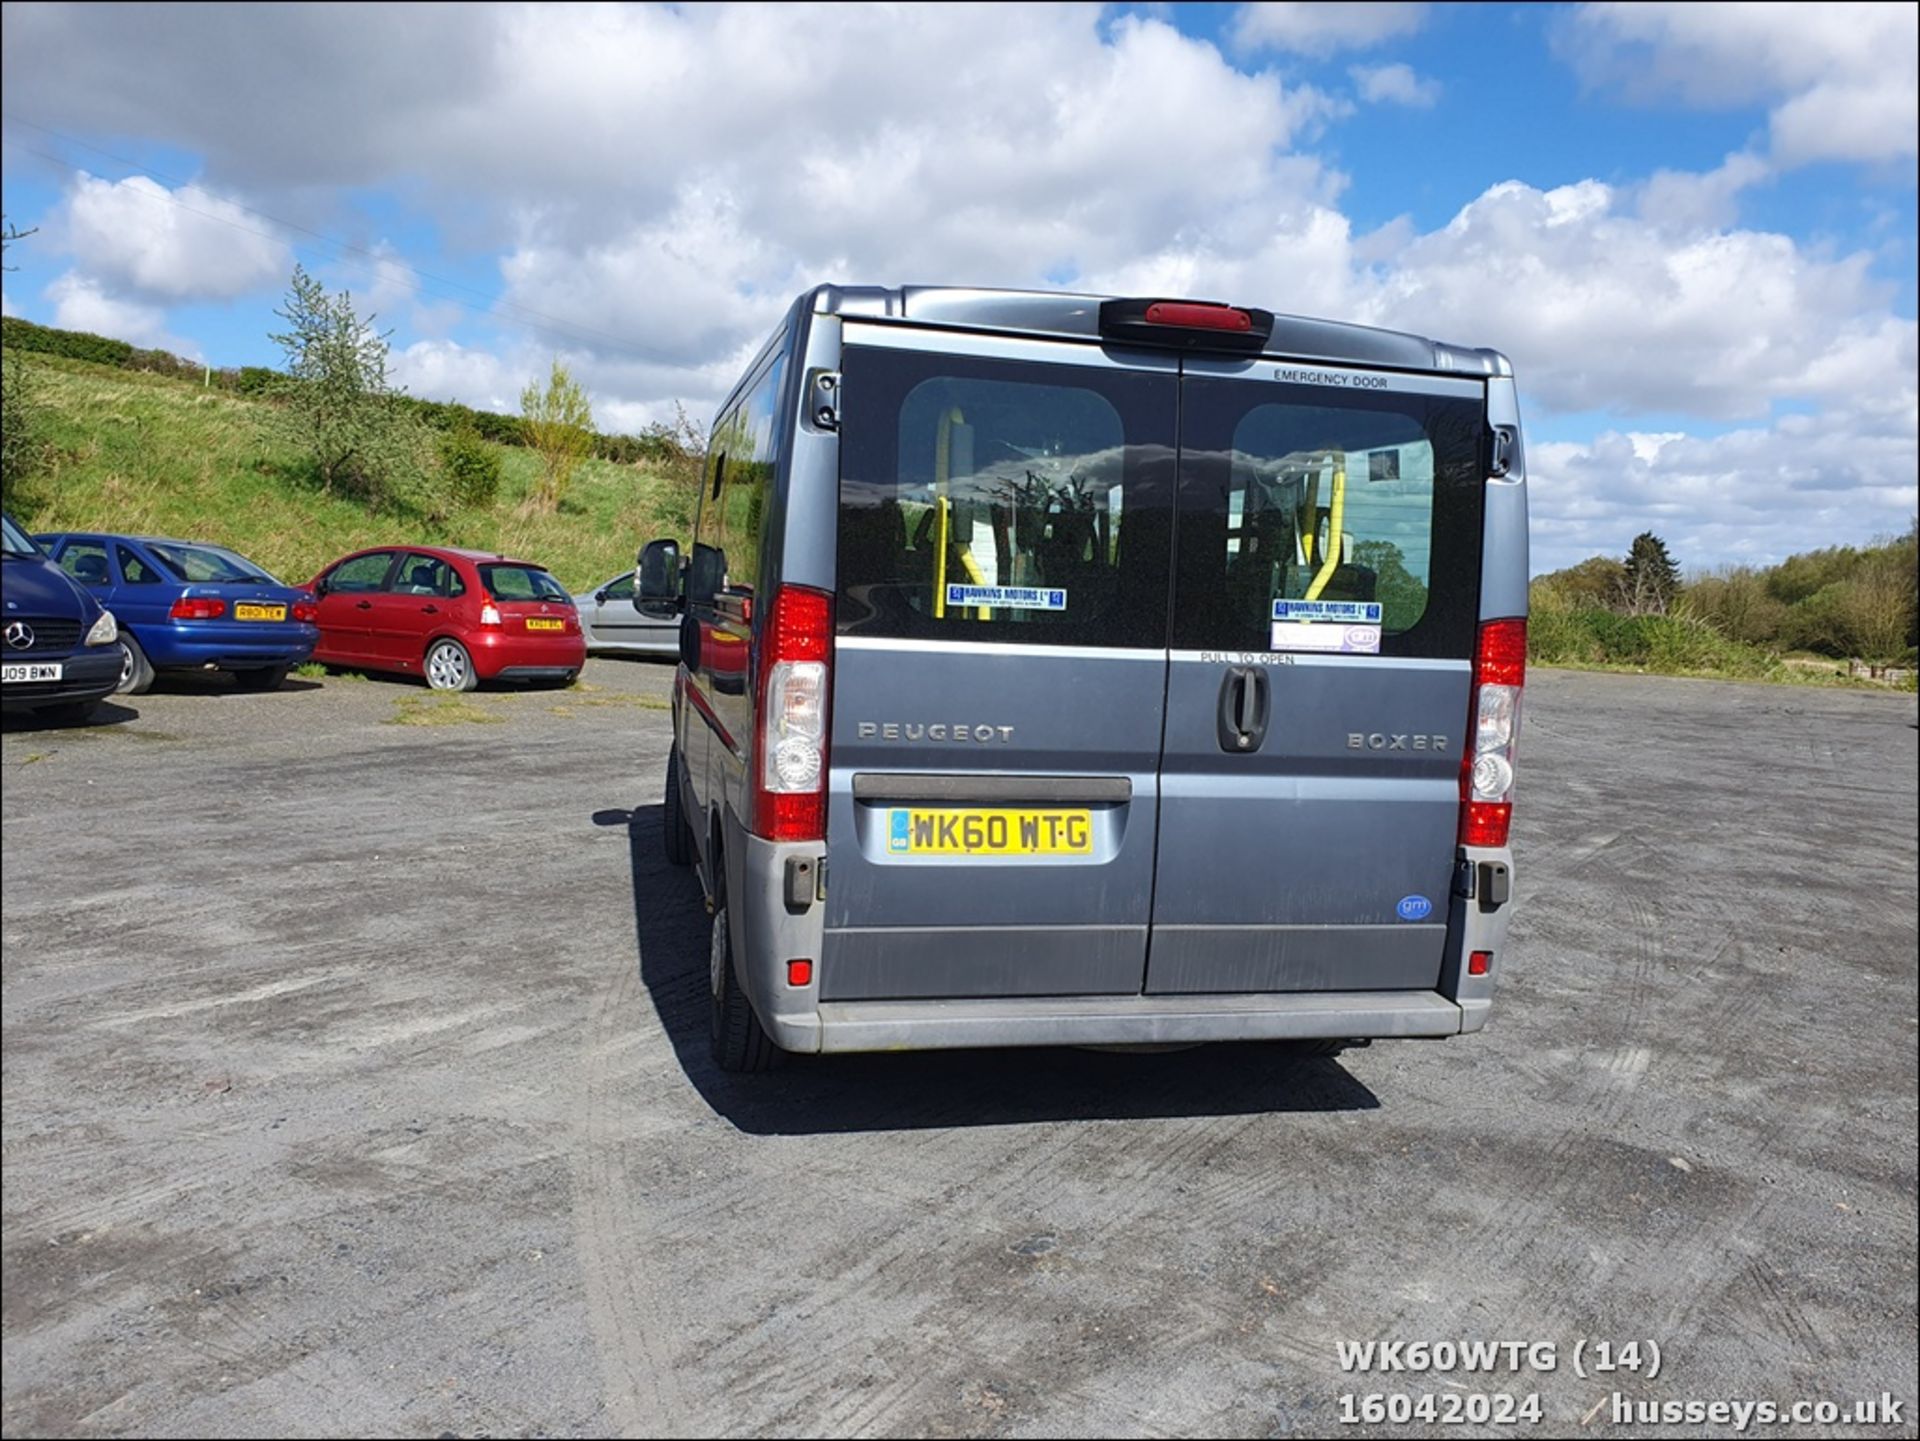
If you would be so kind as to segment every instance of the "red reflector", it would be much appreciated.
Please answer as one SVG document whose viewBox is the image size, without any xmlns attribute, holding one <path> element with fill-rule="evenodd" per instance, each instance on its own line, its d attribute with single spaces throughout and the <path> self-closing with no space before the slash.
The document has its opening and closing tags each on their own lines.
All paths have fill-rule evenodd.
<svg viewBox="0 0 1920 1441">
<path fill-rule="evenodd" d="M 790 959 L 787 963 L 787 976 L 788 984 L 793 987 L 804 987 L 810 984 L 812 979 L 812 963 L 810 959 Z"/>
<path fill-rule="evenodd" d="M 1468 846 L 1503 847 L 1508 843 L 1512 806 L 1510 802 L 1469 801 L 1465 804 L 1459 843 Z"/>
<path fill-rule="evenodd" d="M 762 790 L 758 794 L 759 804 L 757 834 L 773 840 L 810 840 L 825 836 L 826 796 L 820 792 L 789 793 Z"/>
<path fill-rule="evenodd" d="M 1489 973 L 1492 959 L 1492 953 L 1488 951 L 1474 951 L 1470 953 L 1468 971 L 1471 976 L 1483 976 Z"/>
<path fill-rule="evenodd" d="M 1526 652 L 1526 620 L 1517 618 L 1484 622 L 1480 628 L 1474 675 L 1476 684 L 1519 686 L 1524 684 Z"/>
<path fill-rule="evenodd" d="M 219 598 L 182 596 L 172 604 L 169 614 L 173 620 L 208 620 L 224 617 L 226 610 L 225 602 Z"/>
<path fill-rule="evenodd" d="M 1232 307 L 1192 302 L 1177 302 L 1161 301 L 1147 306 L 1144 319 L 1149 324 L 1241 332 L 1252 331 L 1252 317 L 1246 312 Z"/>
</svg>

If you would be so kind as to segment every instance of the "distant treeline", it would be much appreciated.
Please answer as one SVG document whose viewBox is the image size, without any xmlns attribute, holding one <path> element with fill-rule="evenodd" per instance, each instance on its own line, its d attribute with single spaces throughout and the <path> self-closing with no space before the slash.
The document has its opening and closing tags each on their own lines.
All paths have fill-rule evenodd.
<svg viewBox="0 0 1920 1441">
<path fill-rule="evenodd" d="M 1532 589 L 1531 653 L 1542 661 L 1628 664 L 1660 670 L 1721 670 L 1739 673 L 1774 664 L 1781 655 L 1798 652 L 1870 662 L 1912 662 L 1920 636 L 1915 592 L 1920 546 L 1912 526 L 1904 535 L 1864 547 L 1839 546 L 1798 554 L 1770 567 L 1726 566 L 1681 580 L 1675 565 L 1670 584 L 1661 584 L 1657 561 L 1666 555 L 1657 538 L 1642 537 L 1624 561 L 1600 555 L 1535 580 Z"/>
<path fill-rule="evenodd" d="M 122 369 L 170 376 L 243 395 L 267 398 L 289 378 L 268 367 L 212 368 L 159 349 L 149 349 L 94 334 L 42 326 L 17 317 L 0 317 L 0 343 L 20 351 L 40 352 Z M 446 432 L 470 430 L 486 440 L 505 445 L 525 446 L 527 437 L 521 417 L 477 410 L 461 404 L 400 396 L 395 401 L 435 430 Z M 618 464 L 669 463 L 682 458 L 683 446 L 673 427 L 654 424 L 639 436 L 595 433 L 591 455 Z"/>
</svg>

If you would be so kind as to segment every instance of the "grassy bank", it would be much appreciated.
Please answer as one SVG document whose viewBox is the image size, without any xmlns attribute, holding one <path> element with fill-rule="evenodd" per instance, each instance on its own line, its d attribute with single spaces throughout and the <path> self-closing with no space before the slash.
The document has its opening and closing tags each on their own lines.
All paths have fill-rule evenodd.
<svg viewBox="0 0 1920 1441">
<path fill-rule="evenodd" d="M 1884 689 L 1884 685 L 1849 678 L 1845 661 L 1802 655 L 1781 655 L 1730 639 L 1709 621 L 1687 614 L 1629 616 L 1601 608 L 1567 606 L 1549 588 L 1533 587 L 1528 635 L 1529 663 L 1566 668 L 1799 684 L 1855 686 Z"/>
<path fill-rule="evenodd" d="M 21 355 L 31 377 L 47 458 L 18 503 L 18 516 L 31 530 L 90 529 L 171 535 L 212 541 L 235 548 L 286 580 L 302 581 L 343 552 L 378 543 L 430 543 L 503 551 L 545 563 L 571 588 L 584 588 L 632 565 L 636 547 L 657 535 L 687 536 L 691 527 L 694 491 L 647 468 L 587 460 L 557 514 L 523 517 L 517 513 L 535 478 L 536 457 L 521 447 L 494 447 L 503 463 L 499 500 L 485 511 L 462 511 L 437 524 L 403 512 L 375 513 L 354 499 L 322 491 L 298 455 L 274 430 L 266 402 L 157 375 L 120 370 L 64 357 Z"/>
</svg>

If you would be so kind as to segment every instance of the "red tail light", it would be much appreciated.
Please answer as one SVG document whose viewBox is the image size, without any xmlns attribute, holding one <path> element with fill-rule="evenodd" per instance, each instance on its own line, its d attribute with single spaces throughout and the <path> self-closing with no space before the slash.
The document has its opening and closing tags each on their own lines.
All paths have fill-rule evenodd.
<svg viewBox="0 0 1920 1441">
<path fill-rule="evenodd" d="M 309 601 L 301 601 L 293 603 L 291 611 L 292 619 L 298 623 L 316 623 L 319 613 L 317 604 Z"/>
<path fill-rule="evenodd" d="M 223 618 L 226 613 L 226 604 L 224 600 L 214 597 L 196 597 L 182 596 L 173 603 L 169 613 L 171 618 L 177 620 L 210 620 Z"/>
<path fill-rule="evenodd" d="M 1481 623 L 1474 665 L 1468 739 L 1462 766 L 1460 843 L 1467 846 L 1504 847 L 1509 841 L 1516 750 L 1525 673 L 1526 621 L 1517 617 Z"/>
<path fill-rule="evenodd" d="M 832 612 L 831 596 L 823 592 L 789 586 L 778 587 L 763 617 L 755 690 L 758 723 L 751 766 L 754 789 L 752 831 L 765 839 L 780 841 L 820 840 L 825 834 Z"/>
<path fill-rule="evenodd" d="M 501 614 L 495 601 L 489 593 L 482 592 L 479 623 L 482 627 L 497 628 L 502 625 Z"/>
</svg>

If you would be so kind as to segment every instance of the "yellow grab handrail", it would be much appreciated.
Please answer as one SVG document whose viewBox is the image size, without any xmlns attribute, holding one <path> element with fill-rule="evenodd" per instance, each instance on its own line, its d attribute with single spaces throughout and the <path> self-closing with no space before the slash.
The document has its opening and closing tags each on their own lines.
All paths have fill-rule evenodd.
<svg viewBox="0 0 1920 1441">
<path fill-rule="evenodd" d="M 1302 599 L 1311 600 L 1318 599 L 1338 568 L 1343 554 L 1342 529 L 1344 518 L 1345 452 L 1333 452 L 1334 464 L 1329 513 L 1329 533 L 1324 560 Z"/>
</svg>

